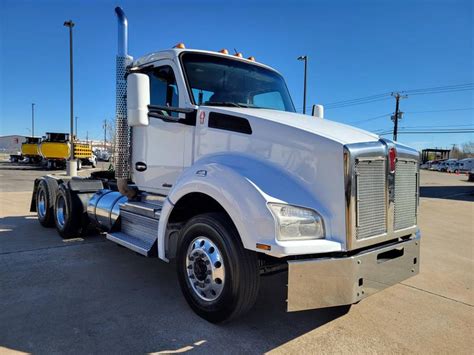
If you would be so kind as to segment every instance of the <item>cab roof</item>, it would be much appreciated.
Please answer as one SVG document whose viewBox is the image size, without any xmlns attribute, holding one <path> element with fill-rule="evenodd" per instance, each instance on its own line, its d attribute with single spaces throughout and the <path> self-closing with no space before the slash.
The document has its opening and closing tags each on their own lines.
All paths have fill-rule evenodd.
<svg viewBox="0 0 474 355">
<path fill-rule="evenodd" d="M 247 63 L 253 65 L 265 68 L 271 70 L 280 74 L 277 70 L 267 65 L 254 61 L 244 58 L 238 57 L 234 55 L 211 51 L 192 49 L 171 48 L 173 49 L 169 49 L 151 53 L 143 56 L 133 61 L 132 66 L 137 68 L 145 66 L 159 60 L 164 59 L 169 59 L 173 60 L 179 57 L 183 53 L 198 53 L 212 55 Z"/>
</svg>

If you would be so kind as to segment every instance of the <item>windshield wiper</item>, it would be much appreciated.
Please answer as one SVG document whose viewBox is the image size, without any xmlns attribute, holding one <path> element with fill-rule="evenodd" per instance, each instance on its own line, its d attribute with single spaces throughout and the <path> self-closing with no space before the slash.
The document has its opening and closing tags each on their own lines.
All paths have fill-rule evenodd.
<svg viewBox="0 0 474 355">
<path fill-rule="evenodd" d="M 222 102 L 212 101 L 208 101 L 204 103 L 204 105 L 211 106 L 223 106 L 240 107 L 244 107 L 236 103 L 232 102 Z"/>
</svg>

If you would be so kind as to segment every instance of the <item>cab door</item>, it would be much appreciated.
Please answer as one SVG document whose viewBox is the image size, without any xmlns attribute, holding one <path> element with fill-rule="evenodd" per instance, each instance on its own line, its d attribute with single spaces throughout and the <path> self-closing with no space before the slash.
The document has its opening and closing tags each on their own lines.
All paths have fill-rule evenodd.
<svg viewBox="0 0 474 355">
<path fill-rule="evenodd" d="M 148 126 L 134 128 L 132 134 L 132 168 L 134 182 L 140 190 L 158 193 L 167 195 L 186 165 L 193 152 L 188 149 L 192 146 L 192 139 L 194 132 L 194 127 L 177 122 L 150 117 L 150 121 Z M 150 105 L 180 107 L 180 92 L 182 101 L 185 90 L 183 81 L 177 81 L 174 63 L 169 60 L 160 60 L 156 65 L 145 72 L 150 77 Z M 163 115 L 176 116 L 180 114 L 163 111 Z"/>
</svg>

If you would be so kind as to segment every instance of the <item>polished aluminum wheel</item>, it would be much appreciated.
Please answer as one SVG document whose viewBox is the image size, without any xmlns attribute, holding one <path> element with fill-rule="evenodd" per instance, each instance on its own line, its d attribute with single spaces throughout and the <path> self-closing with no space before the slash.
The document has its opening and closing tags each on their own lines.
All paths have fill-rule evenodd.
<svg viewBox="0 0 474 355">
<path fill-rule="evenodd" d="M 63 196 L 59 196 L 57 201 L 56 216 L 57 224 L 58 222 L 59 227 L 63 228 L 65 224 L 66 214 L 67 213 L 66 208 L 66 204 L 65 200 Z"/>
<path fill-rule="evenodd" d="M 41 188 L 38 194 L 37 199 L 37 207 L 38 215 L 42 218 L 44 218 L 46 214 L 46 195 L 44 189 Z"/>
<path fill-rule="evenodd" d="M 223 257 L 220 251 L 212 241 L 206 237 L 202 236 L 195 239 L 189 246 L 187 252 L 186 264 L 188 280 L 193 290 L 198 297 L 208 302 L 216 300 L 220 295 L 224 287 L 225 279 L 225 271 Z"/>
</svg>

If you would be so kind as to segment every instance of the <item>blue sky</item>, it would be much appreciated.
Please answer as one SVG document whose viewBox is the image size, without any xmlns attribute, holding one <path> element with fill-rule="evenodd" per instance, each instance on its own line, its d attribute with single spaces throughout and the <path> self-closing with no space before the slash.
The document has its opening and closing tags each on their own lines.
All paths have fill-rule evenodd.
<svg viewBox="0 0 474 355">
<path fill-rule="evenodd" d="M 308 103 L 327 103 L 393 91 L 470 83 L 474 82 L 473 53 L 473 1 L 412 1 L 208 1 L 42 1 L 0 0 L 0 135 L 29 133 L 32 101 L 36 103 L 36 135 L 49 131 L 69 131 L 68 33 L 62 22 L 71 18 L 77 25 L 74 29 L 75 69 L 75 113 L 79 118 L 79 137 L 101 139 L 103 119 L 114 117 L 114 80 L 116 44 L 116 21 L 113 9 L 117 5 L 122 5 L 129 19 L 129 51 L 135 57 L 184 42 L 188 48 L 215 50 L 223 48 L 236 49 L 279 70 L 285 77 L 296 107 L 302 109 L 302 64 L 295 57 L 305 54 L 309 56 Z M 440 94 L 411 96 L 401 101 L 401 110 L 406 112 L 400 127 L 474 126 L 473 90 Z M 394 99 L 388 99 L 367 104 L 326 110 L 326 118 L 355 125 L 373 131 L 392 128 L 389 116 L 368 120 L 394 111 Z M 429 146 L 447 147 L 474 139 L 473 134 L 435 134 L 411 135 L 400 133 L 399 140 L 420 149 Z M 424 112 L 451 109 L 458 111 Z"/>
</svg>

